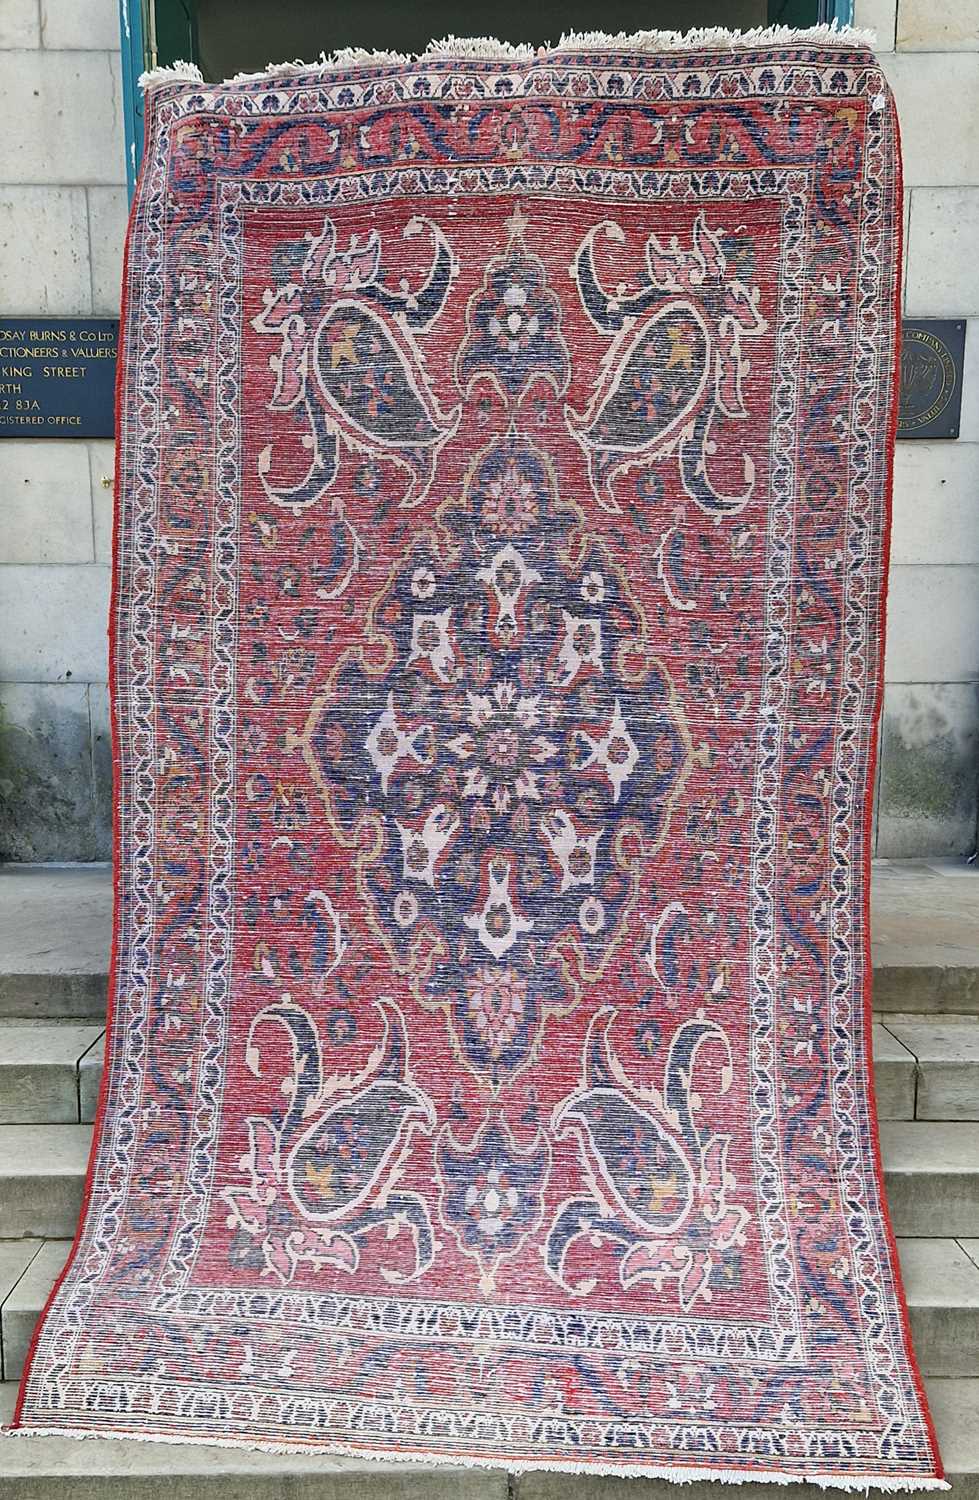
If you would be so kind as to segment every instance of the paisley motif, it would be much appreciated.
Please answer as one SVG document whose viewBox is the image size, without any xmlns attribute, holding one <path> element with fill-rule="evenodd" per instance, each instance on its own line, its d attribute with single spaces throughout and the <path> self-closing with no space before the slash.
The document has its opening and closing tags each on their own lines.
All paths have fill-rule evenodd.
<svg viewBox="0 0 979 1500">
<path fill-rule="evenodd" d="M 423 285 L 415 291 L 390 289 L 383 278 L 381 240 L 374 230 L 363 240 L 353 235 L 346 251 L 339 251 L 334 223 L 326 217 L 320 234 L 282 245 L 277 256 L 277 285 L 263 290 L 263 310 L 251 321 L 256 333 L 279 336 L 279 349 L 267 358 L 276 379 L 268 410 L 286 412 L 305 408 L 307 429 L 300 442 L 310 455 L 307 474 L 299 484 L 285 487 L 271 483 L 274 449 L 269 443 L 259 454 L 258 471 L 265 492 L 274 503 L 297 514 L 321 499 L 336 483 L 342 446 L 384 456 L 404 471 L 408 482 L 402 504 L 422 501 L 433 476 L 438 450 L 457 428 L 460 412 L 443 415 L 434 400 L 415 335 L 427 331 L 443 309 L 457 266 L 443 233 L 429 220 L 416 216 L 404 227 L 403 238 L 412 240 L 427 231 L 434 242 L 434 257 Z"/>
<path fill-rule="evenodd" d="M 292 1101 L 282 1120 L 255 1118 L 248 1120 L 249 1150 L 242 1163 L 250 1178 L 246 1187 L 226 1187 L 222 1194 L 230 1210 L 228 1225 L 238 1233 L 231 1252 L 239 1265 L 253 1265 L 288 1285 L 301 1265 L 331 1266 L 350 1274 L 360 1265 L 360 1241 L 380 1226 L 387 1226 L 389 1240 L 407 1228 L 412 1244 L 412 1270 L 392 1268 L 385 1273 L 389 1281 L 412 1279 L 431 1265 L 435 1240 L 425 1202 L 415 1194 L 394 1193 L 398 1163 L 416 1130 L 429 1134 L 436 1120 L 433 1102 L 413 1081 L 408 1062 L 408 1041 L 402 1014 L 388 1002 L 380 1006 L 384 1032 L 371 1060 L 362 1075 L 350 1079 L 324 1073 L 320 1034 L 314 1018 L 287 998 L 259 1013 L 250 1029 L 248 1049 L 250 1069 L 261 1077 L 260 1036 L 273 1024 L 285 1030 L 292 1043 L 292 1071 L 281 1081 L 281 1092 Z M 323 1106 L 340 1090 L 335 1102 Z"/>
<path fill-rule="evenodd" d="M 712 450 L 711 430 L 715 417 L 743 419 L 748 416 L 741 393 L 750 366 L 741 341 L 764 334 L 768 325 L 759 308 L 760 290 L 745 284 L 730 267 L 722 233 L 709 228 L 704 211 L 695 218 L 689 250 L 674 241 L 664 247 L 653 233 L 649 237 L 636 292 L 606 291 L 596 264 L 596 248 L 601 236 L 621 244 L 624 232 L 613 220 L 595 228 L 584 238 L 572 268 L 583 306 L 598 331 L 612 338 L 603 376 L 584 415 L 566 407 L 567 423 L 584 451 L 596 500 L 608 510 L 618 510 L 612 484 L 623 472 L 676 455 L 685 493 L 703 509 L 718 514 L 737 512 L 746 505 L 754 489 L 754 464 L 749 454 L 743 454 L 745 489 L 737 495 L 724 494 L 710 481 L 706 462 Z"/>
<path fill-rule="evenodd" d="M 574 1292 L 570 1266 L 576 1241 L 609 1241 L 619 1249 L 618 1276 L 623 1289 L 648 1279 L 659 1289 L 668 1278 L 676 1281 L 681 1308 L 688 1313 L 699 1300 L 711 1301 L 713 1275 L 725 1252 L 744 1244 L 749 1211 L 731 1198 L 739 1186 L 727 1163 L 729 1136 L 705 1133 L 697 1121 L 699 1102 L 694 1090 L 694 1070 L 699 1054 L 714 1044 L 722 1056 L 717 1093 L 726 1094 L 731 1082 L 731 1048 L 724 1030 L 701 1015 L 681 1025 L 674 1034 L 665 1065 L 662 1089 L 642 1089 L 632 1084 L 611 1048 L 609 1034 L 617 1012 L 609 1007 L 593 1017 L 586 1041 L 580 1087 L 557 1107 L 550 1123 L 559 1136 L 573 1131 L 579 1143 L 585 1180 L 592 1185 L 592 1195 L 568 1201 L 549 1231 L 544 1258 L 549 1272 L 559 1284 Z M 579 1291 L 596 1285 L 591 1279 Z"/>
<path fill-rule="evenodd" d="M 382 319 L 353 302 L 338 301 L 321 321 L 315 337 L 314 354 L 320 388 L 338 423 L 344 420 L 360 433 L 363 441 L 381 446 L 430 447 L 441 435 L 413 384 L 411 370 L 405 357 L 389 334 Z"/>
</svg>

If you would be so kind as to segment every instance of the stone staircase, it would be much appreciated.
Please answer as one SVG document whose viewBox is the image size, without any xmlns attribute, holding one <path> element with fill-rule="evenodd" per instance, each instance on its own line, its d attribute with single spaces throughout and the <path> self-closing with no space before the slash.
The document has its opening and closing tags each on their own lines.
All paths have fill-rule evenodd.
<svg viewBox="0 0 979 1500">
<path fill-rule="evenodd" d="M 882 863 L 874 875 L 875 1069 L 887 1187 L 909 1303 L 912 1328 L 955 1500 L 979 1500 L 979 875 L 956 865 Z M 101 1074 L 111 906 L 110 876 L 105 867 L 0 867 L 0 1405 L 0 1422 L 8 1419 L 35 1322 L 68 1252 L 79 1210 Z M 335 1495 L 404 1500 L 568 1500 L 618 1500 L 613 1490 L 665 1498 L 666 1483 L 538 1473 L 520 1476 L 492 1472 L 129 1442 L 0 1436 L 0 1500 L 47 1500 L 56 1479 L 70 1484 L 72 1500 L 132 1497 L 201 1500 L 202 1488 L 219 1500 L 324 1500 Z M 808 1486 L 792 1486 L 798 1500 L 821 1493 Z"/>
</svg>

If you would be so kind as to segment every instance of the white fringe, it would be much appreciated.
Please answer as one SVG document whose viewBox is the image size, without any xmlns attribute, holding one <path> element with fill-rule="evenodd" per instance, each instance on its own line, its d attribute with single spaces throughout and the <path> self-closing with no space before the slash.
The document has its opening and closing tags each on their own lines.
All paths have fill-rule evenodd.
<svg viewBox="0 0 979 1500">
<path fill-rule="evenodd" d="M 204 83 L 203 75 L 197 66 L 183 61 L 177 61 L 171 66 L 160 66 L 143 72 L 138 79 L 138 85 L 141 90 L 148 92 L 158 87 L 173 83 L 194 82 L 200 84 Z"/>
<path fill-rule="evenodd" d="M 776 46 L 839 46 L 876 48 L 876 33 L 870 29 L 839 25 L 835 21 L 806 28 L 795 28 L 780 24 L 741 31 L 717 27 L 698 28 L 688 31 L 650 31 L 610 35 L 599 31 L 564 33 L 556 50 L 602 49 L 647 52 L 667 52 L 771 47 Z"/>
<path fill-rule="evenodd" d="M 396 1465 L 403 1462 L 438 1467 L 503 1470 L 516 1475 L 538 1471 L 629 1478 L 663 1479 L 678 1485 L 709 1480 L 736 1485 L 754 1482 L 784 1484 L 807 1483 L 822 1489 L 868 1494 L 871 1488 L 886 1493 L 951 1490 L 948 1480 L 921 1476 L 900 1477 L 868 1474 L 807 1474 L 785 1473 L 775 1470 L 744 1470 L 647 1464 L 579 1463 L 558 1459 L 514 1459 L 441 1453 L 374 1451 L 337 1441 L 321 1441 L 284 1443 L 252 1438 L 184 1436 L 177 1438 L 160 1433 L 32 1426 L 28 1427 L 0 1427 L 3 1437 L 65 1437 L 73 1439 L 109 1439 L 184 1446 L 241 1449 L 285 1456 L 328 1455 L 359 1459 L 371 1465 Z"/>
<path fill-rule="evenodd" d="M 649 54 L 789 46 L 875 48 L 877 38 L 872 30 L 838 25 L 835 21 L 801 29 L 778 25 L 740 31 L 713 26 L 686 31 L 647 31 L 611 34 L 598 31 L 565 33 L 557 46 L 537 47 L 530 44 L 515 44 L 488 37 L 449 37 L 433 42 L 420 54 L 351 47 L 342 48 L 311 63 L 300 60 L 271 64 L 263 71 L 238 74 L 217 87 L 306 75 L 323 78 L 352 67 L 418 66 L 438 59 L 526 61 L 585 50 L 618 51 Z M 142 74 L 138 84 L 145 91 L 176 83 L 205 83 L 199 69 L 190 63 L 177 62 L 171 67 L 158 67 Z"/>
</svg>

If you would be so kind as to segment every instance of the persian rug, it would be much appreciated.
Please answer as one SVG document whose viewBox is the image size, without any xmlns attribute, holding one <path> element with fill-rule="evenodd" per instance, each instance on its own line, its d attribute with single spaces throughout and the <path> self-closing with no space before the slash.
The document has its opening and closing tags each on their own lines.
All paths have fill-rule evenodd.
<svg viewBox="0 0 979 1500">
<path fill-rule="evenodd" d="M 460 1464 L 908 1489 L 941 1487 L 940 1461 L 916 1369 L 883 1196 L 869 1068 L 868 852 L 895 397 L 901 194 L 896 120 L 885 82 L 863 36 L 824 28 L 808 33 L 570 38 L 551 51 L 450 41 L 415 59 L 354 53 L 210 86 L 186 67 L 148 78 L 146 151 L 128 238 L 112 616 L 118 883 L 107 1069 L 81 1231 L 37 1338 L 15 1421 L 21 1430 L 226 1443 Z"/>
</svg>

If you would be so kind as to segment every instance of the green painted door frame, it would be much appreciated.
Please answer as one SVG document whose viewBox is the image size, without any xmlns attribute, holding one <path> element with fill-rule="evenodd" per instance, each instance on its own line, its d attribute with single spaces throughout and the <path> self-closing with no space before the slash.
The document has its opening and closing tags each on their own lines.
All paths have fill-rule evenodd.
<svg viewBox="0 0 979 1500">
<path fill-rule="evenodd" d="M 138 86 L 138 79 L 145 66 L 144 32 L 141 0 L 119 0 L 121 44 L 121 63 L 127 178 L 130 200 L 132 197 L 143 149 L 143 115 L 142 96 Z"/>
<path fill-rule="evenodd" d="M 138 79 L 145 70 L 181 60 L 194 62 L 197 58 L 197 37 L 194 10 L 196 0 L 119 0 L 124 119 L 129 193 L 132 198 L 143 148 L 143 108 Z"/>
<path fill-rule="evenodd" d="M 196 62 L 198 57 L 195 0 L 119 0 L 124 114 L 128 185 L 132 197 L 143 148 L 143 111 L 138 79 L 143 70 L 181 60 Z M 836 20 L 840 25 L 852 23 L 853 0 L 779 0 L 769 6 L 769 18 L 800 26 Z"/>
</svg>

